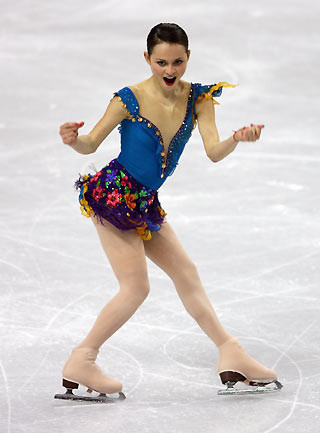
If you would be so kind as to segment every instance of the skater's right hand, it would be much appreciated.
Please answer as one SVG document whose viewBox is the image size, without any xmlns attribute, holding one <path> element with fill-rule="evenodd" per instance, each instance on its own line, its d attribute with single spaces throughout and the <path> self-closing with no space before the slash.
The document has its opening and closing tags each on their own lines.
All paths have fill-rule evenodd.
<svg viewBox="0 0 320 433">
<path fill-rule="evenodd" d="M 67 122 L 60 126 L 60 130 L 59 133 L 62 137 L 63 143 L 70 145 L 75 144 L 76 141 L 78 136 L 78 129 L 84 125 L 84 122 L 76 123 Z"/>
</svg>

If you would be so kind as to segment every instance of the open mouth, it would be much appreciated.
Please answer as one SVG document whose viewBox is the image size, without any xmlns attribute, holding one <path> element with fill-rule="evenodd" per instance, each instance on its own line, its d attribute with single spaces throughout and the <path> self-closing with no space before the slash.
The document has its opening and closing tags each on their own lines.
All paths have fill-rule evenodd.
<svg viewBox="0 0 320 433">
<path fill-rule="evenodd" d="M 171 78 L 165 77 L 163 78 L 165 82 L 168 86 L 172 86 L 174 83 L 176 79 L 176 77 Z"/>
</svg>

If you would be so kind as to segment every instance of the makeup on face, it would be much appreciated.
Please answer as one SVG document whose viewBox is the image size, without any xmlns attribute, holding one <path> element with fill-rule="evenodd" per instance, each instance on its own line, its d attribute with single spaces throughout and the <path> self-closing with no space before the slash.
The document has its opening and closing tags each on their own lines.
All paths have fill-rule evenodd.
<svg viewBox="0 0 320 433">
<path fill-rule="evenodd" d="M 176 81 L 178 75 L 176 69 L 178 69 L 181 64 L 183 64 L 183 59 L 179 58 L 173 61 L 173 68 L 175 68 L 175 73 L 171 75 L 165 75 L 163 78 L 163 80 L 167 86 L 173 86 Z M 158 58 L 156 61 L 156 62 L 160 67 L 165 69 L 167 62 L 166 60 Z"/>
<path fill-rule="evenodd" d="M 185 48 L 179 44 L 174 44 L 162 43 L 155 46 L 152 55 L 151 64 L 152 72 L 164 83 L 166 87 L 171 87 L 180 80 L 180 79 L 184 74 L 187 64 L 187 57 L 185 52 Z"/>
</svg>

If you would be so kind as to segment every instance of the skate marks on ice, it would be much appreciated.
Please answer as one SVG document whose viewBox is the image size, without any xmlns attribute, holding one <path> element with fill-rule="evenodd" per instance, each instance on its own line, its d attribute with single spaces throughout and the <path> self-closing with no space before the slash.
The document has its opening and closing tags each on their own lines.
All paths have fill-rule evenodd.
<svg viewBox="0 0 320 433">
<path fill-rule="evenodd" d="M 13 268 L 13 269 L 22 273 L 27 277 L 29 278 L 30 276 L 30 274 L 28 273 L 22 268 L 18 266 L 14 263 L 6 261 L 2 259 L 0 259 L 0 263 L 4 264 L 5 265 Z M 3 237 L 2 234 L 1 237 Z"/>
<path fill-rule="evenodd" d="M 9 390 L 8 379 L 6 372 L 2 363 L 0 359 L 0 368 L 3 378 L 5 391 L 7 407 L 7 420 L 8 432 L 12 431 L 11 430 L 11 412 L 12 414 L 11 406 L 11 402 L 9 394 Z M 4 409 L 3 407 L 1 411 L 5 410 Z"/>
<path fill-rule="evenodd" d="M 44 328 L 42 336 L 39 337 L 40 340 L 45 339 L 49 330 L 50 330 L 60 316 L 64 314 L 67 314 L 70 309 L 73 305 L 76 305 L 79 301 L 83 300 L 91 295 L 86 293 L 85 293 L 75 299 L 56 312 L 48 322 L 45 328 Z M 49 346 L 45 351 L 41 360 L 39 364 L 35 369 L 33 373 L 27 378 L 21 386 L 19 390 L 22 390 L 33 381 L 47 360 L 50 350 Z M 95 288 L 94 291 L 98 288 Z"/>
<path fill-rule="evenodd" d="M 297 371 L 299 376 L 299 380 L 296 392 L 288 415 L 281 420 L 272 427 L 264 432 L 262 433 L 270 433 L 275 430 L 281 425 L 290 419 L 294 412 L 297 405 L 298 401 L 299 394 L 302 386 L 303 381 L 303 377 L 302 372 L 298 364 L 289 356 L 287 352 L 312 328 L 319 320 L 315 320 L 310 324 L 302 331 L 300 335 L 296 336 L 291 343 L 286 349 L 285 351 L 282 351 L 280 356 L 273 366 L 274 369 L 280 360 L 284 357 L 288 358 L 295 367 Z"/>
</svg>

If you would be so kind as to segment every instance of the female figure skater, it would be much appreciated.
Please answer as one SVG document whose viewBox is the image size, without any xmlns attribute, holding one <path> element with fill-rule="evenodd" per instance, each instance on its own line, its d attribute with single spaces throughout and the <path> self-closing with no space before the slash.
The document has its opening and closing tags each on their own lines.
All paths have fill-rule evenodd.
<svg viewBox="0 0 320 433">
<path fill-rule="evenodd" d="M 132 316 L 148 295 L 150 287 L 147 271 L 146 256 L 166 272 L 173 282 L 184 307 L 218 348 L 219 354 L 218 370 L 222 383 L 227 385 L 227 390 L 219 393 L 236 393 L 241 392 L 232 386 L 239 381 L 248 384 L 247 391 L 266 392 L 269 388 L 265 385 L 273 383 L 271 391 L 280 389 L 281 385 L 277 380 L 277 374 L 249 356 L 235 337 L 222 327 L 200 280 L 197 268 L 183 247 L 166 218 L 158 198 L 158 189 L 173 172 L 197 122 L 207 156 L 214 162 L 220 161 L 235 149 L 239 141 L 255 141 L 259 139 L 263 125 L 253 125 L 240 129 L 224 141 L 220 141 L 215 122 L 214 96 L 221 96 L 222 88 L 236 86 L 225 82 L 207 85 L 182 81 L 190 55 L 187 35 L 179 25 L 161 23 L 152 28 L 147 39 L 147 50 L 144 54 L 146 62 L 150 65 L 152 75 L 146 80 L 124 88 L 114 94 L 103 116 L 88 135 L 78 136 L 78 130 L 84 123 L 65 123 L 59 128 L 63 142 L 82 154 L 92 154 L 120 122 L 121 144 L 121 153 L 98 172 L 81 176 L 75 183 L 75 187 L 80 190 L 79 200 L 82 213 L 93 221 L 102 245 L 120 286 L 119 292 L 102 309 L 88 335 L 72 352 L 63 369 L 63 384 L 68 390 L 65 398 L 78 399 L 71 391 L 81 384 L 102 394 L 118 393 L 123 397 L 121 383 L 103 372 L 95 363 L 100 347 L 111 336 Z"/>
</svg>

